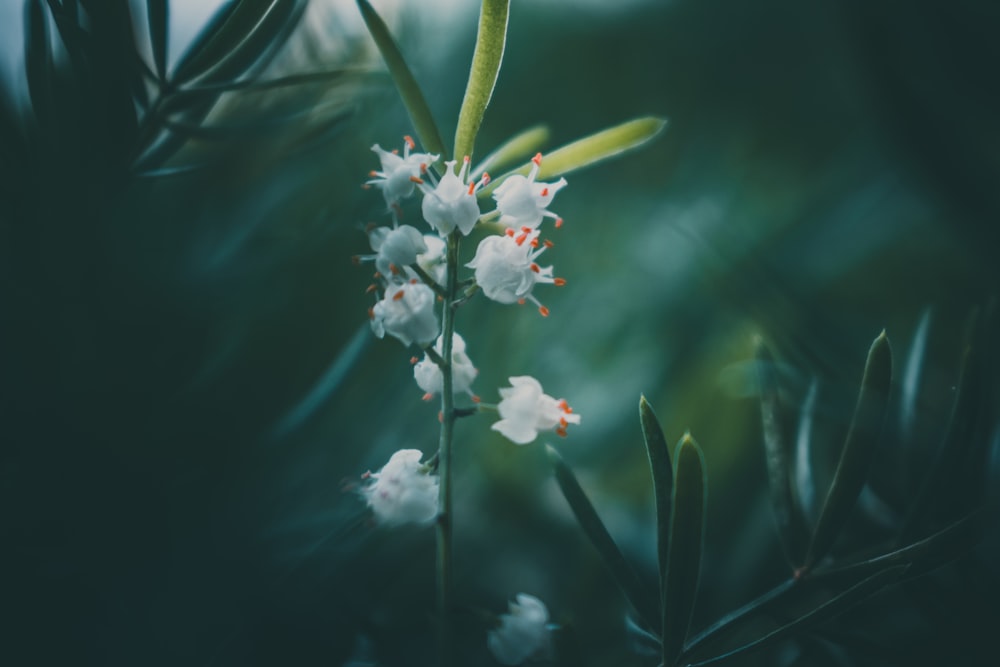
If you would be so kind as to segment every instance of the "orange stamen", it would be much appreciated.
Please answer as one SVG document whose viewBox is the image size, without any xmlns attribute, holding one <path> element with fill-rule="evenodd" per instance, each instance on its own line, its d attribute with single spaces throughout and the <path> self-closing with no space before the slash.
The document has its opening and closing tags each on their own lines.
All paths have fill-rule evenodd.
<svg viewBox="0 0 1000 667">
<path fill-rule="evenodd" d="M 365 289 L 366 293 L 370 293 L 375 291 L 377 289 L 377 285 L 373 284 L 371 284 Z"/>
<path fill-rule="evenodd" d="M 515 231 L 511 228 L 507 228 L 505 231 L 505 234 L 510 237 L 512 237 L 515 235 Z"/>
<path fill-rule="evenodd" d="M 395 264 L 391 263 L 389 265 L 390 272 L 394 275 L 399 275 L 399 270 L 398 268 Z"/>
<path fill-rule="evenodd" d="M 414 183 L 419 184 L 423 184 L 424 180 L 416 176 L 410 176 L 409 180 Z"/>
<path fill-rule="evenodd" d="M 374 170 L 371 170 L 368 175 L 371 177 L 376 177 L 378 176 L 378 172 Z"/>
<path fill-rule="evenodd" d="M 411 356 L 410 362 L 413 366 L 414 365 L 417 363 L 418 363 L 418 357 L 414 356 L 412 358 Z"/>
<path fill-rule="evenodd" d="M 477 184 L 473 183 L 469 184 L 468 192 L 469 196 L 474 194 L 475 185 Z"/>
<path fill-rule="evenodd" d="M 542 158 L 542 154 L 539 152 L 533 157 L 531 161 L 535 164 L 540 166 L 540 165 Z"/>
<path fill-rule="evenodd" d="M 529 266 L 531 270 L 536 273 L 540 273 L 540 267 L 536 264 L 538 263 L 533 263 Z"/>
<path fill-rule="evenodd" d="M 565 285 L 567 281 L 563 278 L 556 277 L 553 281 L 555 285 L 560 287 Z"/>
<path fill-rule="evenodd" d="M 351 259 L 352 263 L 356 265 L 360 265 L 361 261 L 361 259 L 360 255 L 355 255 L 351 257 Z"/>
<path fill-rule="evenodd" d="M 548 196 L 549 192 L 549 189 L 546 187 L 545 189 L 544 187 L 540 194 L 543 197 Z"/>
<path fill-rule="evenodd" d="M 415 147 L 415 143 L 411 136 L 407 135 L 404 135 L 404 140 L 407 145 L 410 149 L 414 149 Z"/>
<path fill-rule="evenodd" d="M 533 238 L 530 244 L 533 248 L 537 248 L 539 244 L 538 238 L 536 237 L 537 238 Z"/>
<path fill-rule="evenodd" d="M 516 244 L 519 246 L 523 244 L 527 238 L 527 233 L 522 233 L 522 234 L 518 236 L 515 240 Z"/>
<path fill-rule="evenodd" d="M 477 395 L 472 395 L 471 398 L 472 401 L 477 404 L 481 402 L 481 398 Z"/>
<path fill-rule="evenodd" d="M 550 313 L 550 312 L 548 308 L 544 306 L 540 306 L 539 309 L 540 314 L 544 317 L 548 317 Z"/>
<path fill-rule="evenodd" d="M 432 400 L 434 395 L 433 394 L 428 392 L 429 393 L 425 393 L 422 397 L 422 400 L 427 401 L 428 401 Z"/>
<path fill-rule="evenodd" d="M 550 240 L 546 240 L 545 239 L 544 244 L 546 248 L 550 248 L 554 247 L 555 243 Z"/>
<path fill-rule="evenodd" d="M 561 427 L 560 427 L 556 429 L 556 433 L 561 437 L 567 437 L 567 433 L 565 428 Z"/>
<path fill-rule="evenodd" d="M 563 219 L 561 218 L 557 218 L 554 224 L 555 228 L 560 228 L 563 224 Z"/>
<path fill-rule="evenodd" d="M 392 299 L 397 301 L 402 299 L 405 295 L 405 291 L 403 290 L 399 290 L 398 292 L 393 295 Z"/>
<path fill-rule="evenodd" d="M 370 317 L 368 318 L 373 320 L 375 317 L 374 310 L 373 308 L 369 308 L 368 311 L 368 316 Z"/>
</svg>

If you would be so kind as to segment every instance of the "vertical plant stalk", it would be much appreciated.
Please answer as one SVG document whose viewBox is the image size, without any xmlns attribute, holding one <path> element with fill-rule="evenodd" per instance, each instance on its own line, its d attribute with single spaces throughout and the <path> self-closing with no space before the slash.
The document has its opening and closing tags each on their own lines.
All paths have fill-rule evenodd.
<svg viewBox="0 0 1000 667">
<path fill-rule="evenodd" d="M 450 614 L 452 606 L 452 496 L 451 474 L 453 433 L 455 419 L 453 384 L 452 352 L 454 330 L 455 304 L 458 286 L 458 263 L 460 235 L 456 229 L 447 238 L 447 253 L 445 295 L 442 319 L 442 361 L 440 365 L 442 375 L 441 427 L 438 456 L 439 488 L 439 516 L 437 524 L 437 593 L 440 618 L 439 646 L 440 666 L 451 667 L 454 663 Z"/>
</svg>

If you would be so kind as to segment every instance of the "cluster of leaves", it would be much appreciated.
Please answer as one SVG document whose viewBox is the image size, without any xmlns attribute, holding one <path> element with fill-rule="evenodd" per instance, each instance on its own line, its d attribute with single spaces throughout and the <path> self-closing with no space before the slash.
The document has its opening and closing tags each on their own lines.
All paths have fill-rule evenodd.
<svg viewBox="0 0 1000 667">
<path fill-rule="evenodd" d="M 869 477 L 879 442 L 887 438 L 884 427 L 890 401 L 893 363 L 889 342 L 884 332 L 875 339 L 869 352 L 852 421 L 840 453 L 840 458 L 817 520 L 811 527 L 800 499 L 814 476 L 793 474 L 796 455 L 808 457 L 808 437 L 798 443 L 800 451 L 794 451 L 771 352 L 760 342 L 757 354 L 761 416 L 771 501 L 780 540 L 789 568 L 788 579 L 694 634 L 689 628 L 701 571 L 706 493 L 706 477 L 701 449 L 688 433 L 681 438 L 671 457 L 660 425 L 645 397 L 640 399 L 640 418 L 652 473 L 656 508 L 660 592 L 658 605 L 626 561 L 570 470 L 555 450 L 548 450 L 558 484 L 590 541 L 598 551 L 637 615 L 641 628 L 657 646 L 662 665 L 711 665 L 770 647 L 784 639 L 801 637 L 888 587 L 919 577 L 967 552 L 981 537 L 984 514 L 981 495 L 963 494 L 958 502 L 943 502 L 949 488 L 960 486 L 981 463 L 986 448 L 974 446 L 972 411 L 978 398 L 972 340 L 965 348 L 958 388 L 944 442 L 917 495 L 894 534 L 851 555 L 830 555 L 834 546 L 848 535 L 852 511 Z"/>
</svg>

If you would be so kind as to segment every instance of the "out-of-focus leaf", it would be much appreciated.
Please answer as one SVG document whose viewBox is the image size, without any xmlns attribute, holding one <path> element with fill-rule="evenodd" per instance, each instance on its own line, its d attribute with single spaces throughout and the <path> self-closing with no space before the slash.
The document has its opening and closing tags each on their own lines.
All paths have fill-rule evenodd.
<svg viewBox="0 0 1000 667">
<path fill-rule="evenodd" d="M 803 565 L 807 570 L 816 564 L 830 549 L 847 519 L 866 480 L 884 422 L 892 375 L 892 357 L 889 341 L 884 331 L 875 339 L 870 349 L 852 422 L 844 444 L 839 463 L 825 501 Z"/>
<path fill-rule="evenodd" d="M 482 4 L 477 37 L 467 86 L 458 118 L 454 146 L 454 155 L 458 157 L 472 156 L 475 142 L 484 114 L 492 95 L 499 72 L 505 47 L 509 12 L 509 0 L 483 0 Z"/>
<path fill-rule="evenodd" d="M 796 441 L 795 468 L 795 490 L 801 510 L 807 523 L 814 516 L 816 499 L 816 477 L 814 473 L 812 459 L 812 424 L 819 388 L 818 380 L 814 378 L 811 383 L 804 399 L 797 431 Z"/>
<path fill-rule="evenodd" d="M 542 160 L 537 178 L 542 179 L 556 177 L 619 155 L 649 142 L 662 132 L 668 123 L 666 119 L 655 117 L 643 117 L 632 120 L 585 137 L 546 154 Z M 492 184 L 480 190 L 479 197 L 489 195 L 506 177 L 516 173 L 527 174 L 534 163 L 530 162 L 516 169 L 506 173 L 494 180 Z"/>
<path fill-rule="evenodd" d="M 771 501 L 779 536 L 787 561 L 793 569 L 800 564 L 808 538 L 807 529 L 799 507 L 794 498 L 791 477 L 793 453 L 788 431 L 789 418 L 782 408 L 777 376 L 773 356 L 763 341 L 757 343 L 756 358 L 763 436 Z"/>
<path fill-rule="evenodd" d="M 717 663 L 755 650 L 759 650 L 780 640 L 795 632 L 820 624 L 835 617 L 861 602 L 878 591 L 896 582 L 905 572 L 908 566 L 895 566 L 882 571 L 862 581 L 788 623 L 768 632 L 762 636 L 739 647 L 700 661 L 689 663 L 689 667 L 701 667 Z"/>
<path fill-rule="evenodd" d="M 237 0 L 228 3 L 224 3 L 180 58 L 175 68 L 174 83 L 181 84 L 202 75 L 235 50 L 240 43 L 246 39 L 277 0 L 254 1 L 250 0 Z"/>
<path fill-rule="evenodd" d="M 505 168 L 511 164 L 535 153 L 548 141 L 550 134 L 548 127 L 543 125 L 538 125 L 519 133 L 502 144 L 485 158 L 477 164 L 470 176 L 470 181 L 477 180 L 481 174 L 493 169 Z"/>
<path fill-rule="evenodd" d="M 162 82 L 166 79 L 166 66 L 168 54 L 169 9 L 167 0 L 147 0 L 147 8 L 148 26 L 153 57 L 156 72 Z"/>
<path fill-rule="evenodd" d="M 166 120 L 165 125 L 171 132 L 189 139 L 195 139 L 203 141 L 225 141 L 235 139 L 259 139 L 266 138 L 266 131 L 285 126 L 313 114 L 313 109 L 299 111 L 290 115 L 274 118 L 269 118 L 264 121 L 241 124 L 219 125 L 208 125 L 188 124 Z M 333 124 L 343 121 L 349 114 L 344 111 L 325 120 L 327 124 Z"/>
<path fill-rule="evenodd" d="M 356 0 L 367 27 L 384 59 L 409 114 L 424 150 L 439 155 L 444 159 L 449 159 L 449 154 L 444 145 L 425 98 L 388 29 L 385 23 L 366 0 Z"/>
<path fill-rule="evenodd" d="M 622 554 L 571 470 L 559 454 L 553 447 L 546 445 L 546 453 L 553 467 L 555 478 L 562 492 L 585 534 L 598 552 L 615 581 L 644 624 L 651 629 L 660 627 L 659 618 L 656 605 L 649 593 L 649 587 L 643 585 Z"/>
<path fill-rule="evenodd" d="M 913 425 L 917 411 L 916 403 L 919 391 L 921 373 L 925 360 L 931 317 L 931 310 L 928 306 L 923 312 L 915 331 L 902 375 L 900 398 L 900 427 L 905 439 L 912 433 Z"/>
<path fill-rule="evenodd" d="M 663 665 L 673 665 L 684 645 L 690 624 L 699 582 L 703 542 L 706 489 L 704 458 L 700 448 L 689 434 L 685 434 L 676 447 L 674 458 L 674 478 L 666 578 L 663 589 Z"/>
<path fill-rule="evenodd" d="M 640 422 L 652 475 L 656 511 L 657 531 L 658 565 L 660 580 L 661 606 L 663 601 L 667 571 L 669 547 L 669 536 L 672 513 L 671 508 L 673 489 L 673 470 L 669 450 L 661 427 L 645 396 L 641 396 L 639 404 Z"/>
<path fill-rule="evenodd" d="M 25 5 L 25 65 L 28 90 L 35 116 L 41 126 L 46 126 L 52 110 L 52 58 L 46 11 L 41 0 L 29 0 Z"/>
<path fill-rule="evenodd" d="M 337 69 L 326 71 L 302 73 L 263 81 L 248 79 L 236 81 L 190 86 L 173 92 L 165 103 L 164 108 L 167 112 L 185 108 L 193 104 L 214 100 L 223 92 L 243 91 L 256 92 L 321 82 L 332 82 L 350 75 L 354 71 L 346 69 Z"/>
</svg>

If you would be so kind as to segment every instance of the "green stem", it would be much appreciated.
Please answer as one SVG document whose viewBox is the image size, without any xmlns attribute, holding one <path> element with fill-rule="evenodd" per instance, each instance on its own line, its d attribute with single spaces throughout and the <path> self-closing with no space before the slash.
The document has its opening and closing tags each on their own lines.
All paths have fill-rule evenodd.
<svg viewBox="0 0 1000 667">
<path fill-rule="evenodd" d="M 442 321 L 442 382 L 441 423 L 438 466 L 439 478 L 439 516 L 437 526 L 437 568 L 438 608 L 440 616 L 439 652 L 441 667 L 451 667 L 454 663 L 450 614 L 452 607 L 452 502 L 451 472 L 453 431 L 455 420 L 452 362 L 452 351 L 455 309 L 453 304 L 456 295 L 460 236 L 458 231 L 453 231 L 447 239 L 446 293 Z"/>
</svg>

